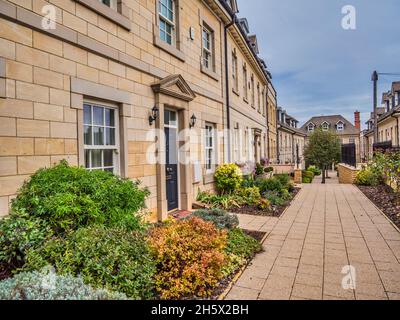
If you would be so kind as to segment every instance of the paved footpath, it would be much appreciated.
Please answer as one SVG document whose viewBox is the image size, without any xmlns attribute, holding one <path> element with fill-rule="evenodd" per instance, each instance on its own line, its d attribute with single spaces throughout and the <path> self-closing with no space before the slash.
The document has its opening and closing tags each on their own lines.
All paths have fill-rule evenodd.
<svg viewBox="0 0 400 320">
<path fill-rule="evenodd" d="M 241 227 L 265 231 L 270 233 L 263 245 L 264 252 L 256 256 L 225 299 L 268 300 L 335 299 L 355 299 L 359 300 L 382 299 L 400 300 L 400 233 L 388 220 L 355 186 L 338 184 L 337 179 L 332 177 L 326 185 L 321 185 L 319 179 L 309 185 L 305 185 L 283 216 L 279 218 L 265 218 L 246 216 L 240 217 Z M 346 274 L 342 274 L 342 268 L 349 265 L 353 266 L 356 273 L 351 273 L 355 279 L 355 290 L 343 289 L 342 281 Z"/>
</svg>

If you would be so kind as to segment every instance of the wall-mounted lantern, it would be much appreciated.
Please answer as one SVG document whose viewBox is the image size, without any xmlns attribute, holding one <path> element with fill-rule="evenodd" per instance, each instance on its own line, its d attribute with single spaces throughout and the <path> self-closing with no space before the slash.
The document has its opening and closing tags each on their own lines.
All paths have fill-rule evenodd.
<svg viewBox="0 0 400 320">
<path fill-rule="evenodd" d="M 189 127 L 192 128 L 194 127 L 197 121 L 197 119 L 194 113 L 190 119 Z"/>
<path fill-rule="evenodd" d="M 159 115 L 159 110 L 156 105 L 152 109 L 152 113 L 149 117 L 149 122 L 150 126 L 152 125 L 154 121 L 156 121 Z"/>
</svg>

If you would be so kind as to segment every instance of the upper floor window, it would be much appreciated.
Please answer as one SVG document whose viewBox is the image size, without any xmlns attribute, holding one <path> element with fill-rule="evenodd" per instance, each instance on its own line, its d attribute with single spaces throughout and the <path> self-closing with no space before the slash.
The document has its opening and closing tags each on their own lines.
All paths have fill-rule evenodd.
<svg viewBox="0 0 400 320">
<path fill-rule="evenodd" d="M 117 10 L 117 0 L 97 0 L 100 2 L 114 10 Z"/>
<path fill-rule="evenodd" d="M 232 74 L 233 88 L 235 92 L 238 92 L 238 67 L 236 51 L 234 50 L 232 53 Z"/>
<path fill-rule="evenodd" d="M 119 143 L 118 138 L 119 134 L 118 119 L 118 108 L 92 103 L 84 103 L 84 117 L 83 121 L 84 129 L 84 157 L 85 167 L 90 170 L 102 170 L 111 172 L 117 175 L 119 167 L 118 165 Z"/>
<path fill-rule="evenodd" d="M 340 121 L 337 125 L 337 131 L 343 131 L 344 129 L 344 124 L 341 122 Z"/>
<path fill-rule="evenodd" d="M 261 102 L 260 89 L 260 85 L 258 82 L 257 87 L 257 91 L 258 107 L 258 112 L 261 112 Z"/>
<path fill-rule="evenodd" d="M 206 26 L 203 26 L 202 36 L 203 46 L 203 66 L 208 69 L 213 69 L 214 64 L 213 61 L 213 31 Z"/>
<path fill-rule="evenodd" d="M 326 122 L 325 121 L 322 125 L 322 130 L 324 131 L 328 131 L 329 129 L 329 124 Z"/>
<path fill-rule="evenodd" d="M 314 130 L 314 125 L 311 123 L 310 123 L 307 128 L 309 132 L 313 132 Z"/>
<path fill-rule="evenodd" d="M 245 62 L 243 65 L 243 91 L 244 97 L 247 101 L 248 97 L 248 81 L 247 66 Z"/>
<path fill-rule="evenodd" d="M 165 42 L 170 45 L 173 45 L 175 42 L 175 34 L 176 30 L 175 21 L 175 0 L 159 0 L 159 26 L 160 36 L 161 40 Z"/>
<path fill-rule="evenodd" d="M 261 99 L 262 97 L 262 115 L 265 116 L 266 112 L 266 99 L 267 97 L 265 95 L 265 91 L 263 88 Z"/>
<path fill-rule="evenodd" d="M 252 75 L 251 78 L 251 104 L 253 108 L 255 105 L 255 90 L 254 75 Z"/>
</svg>

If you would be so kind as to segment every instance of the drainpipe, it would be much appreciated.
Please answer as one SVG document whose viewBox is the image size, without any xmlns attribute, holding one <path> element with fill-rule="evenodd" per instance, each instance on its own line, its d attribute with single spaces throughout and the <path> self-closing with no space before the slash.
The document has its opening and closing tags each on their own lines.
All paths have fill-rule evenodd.
<svg viewBox="0 0 400 320">
<path fill-rule="evenodd" d="M 277 135 L 276 144 L 277 150 L 276 148 L 277 154 L 277 163 L 280 164 L 280 141 L 279 128 L 280 124 L 279 123 L 279 119 L 278 112 L 276 112 L 276 121 L 277 127 L 276 125 L 277 131 Z M 276 105 L 276 110 L 278 109 L 277 100 L 276 96 L 275 95 Z"/>
<path fill-rule="evenodd" d="M 231 125 L 230 106 L 230 102 L 229 81 L 229 75 L 228 54 L 228 30 L 231 26 L 235 24 L 237 19 L 236 16 L 233 16 L 233 20 L 228 24 L 224 26 L 224 35 L 225 57 L 225 73 L 226 95 L 227 120 L 228 138 L 228 161 L 230 164 L 232 158 L 231 151 Z"/>
<path fill-rule="evenodd" d="M 267 157 L 270 162 L 270 142 L 269 125 L 269 105 L 268 100 L 269 88 L 269 84 L 267 80 L 266 93 L 266 108 L 265 113 L 266 111 L 266 120 L 267 138 Z"/>
</svg>

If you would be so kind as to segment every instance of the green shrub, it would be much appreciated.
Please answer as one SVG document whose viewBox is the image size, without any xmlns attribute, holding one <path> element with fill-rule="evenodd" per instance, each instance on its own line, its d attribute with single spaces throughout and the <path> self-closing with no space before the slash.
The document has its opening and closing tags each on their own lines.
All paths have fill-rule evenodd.
<svg viewBox="0 0 400 320">
<path fill-rule="evenodd" d="M 195 296 L 200 297 L 205 297 L 209 296 L 214 288 L 223 276 L 223 267 L 225 264 L 225 258 L 224 249 L 226 246 L 227 236 L 225 230 L 218 230 L 213 223 L 195 217 L 188 220 L 182 220 L 175 222 L 153 229 L 151 235 L 151 244 L 157 264 L 157 271 L 155 278 L 157 291 L 163 299 L 176 299 Z"/>
<path fill-rule="evenodd" d="M 251 175 L 247 176 L 246 175 L 243 179 L 241 186 L 243 188 L 247 188 L 254 187 L 255 182 L 253 176 Z"/>
<path fill-rule="evenodd" d="M 208 192 L 200 192 L 197 197 L 197 201 L 198 201 L 211 207 L 212 208 L 220 208 L 226 210 L 228 210 L 234 208 L 239 208 L 243 203 L 243 199 L 237 195 L 232 194 L 218 195 L 212 194 Z"/>
<path fill-rule="evenodd" d="M 208 210 L 204 209 L 206 210 L 198 210 L 193 213 L 193 216 L 195 216 L 200 218 L 206 221 L 211 222 L 219 229 L 226 229 L 231 230 L 235 228 L 239 225 L 239 221 L 237 215 L 230 214 L 223 210 L 219 209 L 214 209 Z"/>
<path fill-rule="evenodd" d="M 303 183 L 311 183 L 313 181 L 314 177 L 314 173 L 311 171 L 305 170 L 303 171 L 302 172 L 302 177 Z"/>
<path fill-rule="evenodd" d="M 247 188 L 243 188 L 238 191 L 238 195 L 243 198 L 243 202 L 251 206 L 254 205 L 258 204 L 261 199 L 260 190 L 258 187 L 251 187 Z"/>
<path fill-rule="evenodd" d="M 215 177 L 216 185 L 219 191 L 224 194 L 228 193 L 232 193 L 240 187 L 243 180 L 242 173 L 239 167 L 235 164 L 225 164 L 218 167 L 215 173 Z"/>
<path fill-rule="evenodd" d="M 309 166 L 307 170 L 308 171 L 310 171 L 314 173 L 314 176 L 320 176 L 322 173 L 322 171 L 318 168 L 315 166 Z"/>
<path fill-rule="evenodd" d="M 56 275 L 49 272 L 42 272 L 34 271 L 21 273 L 12 278 L 0 282 L 0 300 L 126 300 L 127 298 L 124 294 L 111 292 L 103 289 L 96 289 L 84 284 L 83 280 L 69 275 L 65 276 Z"/>
<path fill-rule="evenodd" d="M 285 200 L 280 196 L 279 192 L 275 191 L 268 191 L 263 193 L 263 198 L 267 199 L 270 203 L 271 204 L 275 206 L 282 206 L 284 203 L 285 205 Z"/>
<path fill-rule="evenodd" d="M 264 166 L 259 163 L 256 163 L 255 172 L 256 175 L 260 175 L 264 174 L 264 168 L 265 170 Z"/>
<path fill-rule="evenodd" d="M 259 189 L 261 193 L 264 193 L 268 191 L 275 191 L 280 192 L 283 188 L 283 187 L 281 183 L 276 177 L 269 179 L 264 179 L 260 178 L 256 180 L 255 184 Z"/>
<path fill-rule="evenodd" d="M 380 178 L 377 174 L 377 173 L 372 170 L 368 168 L 365 169 L 360 171 L 359 171 L 356 176 L 355 182 L 357 185 L 368 186 L 376 186 L 380 184 Z"/>
<path fill-rule="evenodd" d="M 53 266 L 58 274 L 64 275 L 69 274 L 82 277 L 85 283 L 96 288 L 105 288 L 109 290 L 121 292 L 133 299 L 147 299 L 152 297 L 153 283 L 153 278 L 155 271 L 155 263 L 152 258 L 148 245 L 142 233 L 136 232 L 129 232 L 123 228 L 106 228 L 102 226 L 91 226 L 86 228 L 82 228 L 65 238 L 57 238 L 49 240 L 40 249 L 28 251 L 25 270 L 39 270 L 48 265 Z"/>
<path fill-rule="evenodd" d="M 26 216 L 14 216 L 0 219 L 0 270 L 8 270 L 11 272 L 23 266 L 25 262 L 25 254 L 31 249 L 37 247 L 52 236 L 52 231 L 42 220 L 35 218 L 28 219 Z"/>
<path fill-rule="evenodd" d="M 142 225 L 140 215 L 136 213 L 145 206 L 145 199 L 149 194 L 148 190 L 139 188 L 139 183 L 120 178 L 104 171 L 89 171 L 83 168 L 71 167 L 64 160 L 58 165 L 51 168 L 38 170 L 21 188 L 17 197 L 12 204 L 12 211 L 17 215 L 27 214 L 31 217 L 42 219 L 57 233 L 72 231 L 91 224 L 103 224 L 109 226 L 124 226 L 131 230 L 139 229 Z"/>
<path fill-rule="evenodd" d="M 278 180 L 281 184 L 283 189 L 287 189 L 288 190 L 293 187 L 292 186 L 291 177 L 287 174 L 278 174 L 280 175 L 275 175 L 274 178 Z"/>
<path fill-rule="evenodd" d="M 247 235 L 240 229 L 236 228 L 228 233 L 228 238 L 227 245 L 225 251 L 226 253 L 233 254 L 242 258 L 249 259 L 253 257 L 254 255 L 262 250 L 261 244 L 255 239 Z"/>
<path fill-rule="evenodd" d="M 271 204 L 269 200 L 267 199 L 261 199 L 259 203 L 258 204 L 258 209 L 263 210 L 269 210 L 271 208 Z"/>
</svg>

